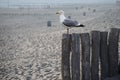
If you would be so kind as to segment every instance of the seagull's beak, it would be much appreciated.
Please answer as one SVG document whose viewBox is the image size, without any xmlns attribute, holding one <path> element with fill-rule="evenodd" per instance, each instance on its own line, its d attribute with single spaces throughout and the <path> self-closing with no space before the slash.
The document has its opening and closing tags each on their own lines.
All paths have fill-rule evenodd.
<svg viewBox="0 0 120 80">
<path fill-rule="evenodd" d="M 61 14 L 58 12 L 56 12 L 56 14 Z"/>
</svg>

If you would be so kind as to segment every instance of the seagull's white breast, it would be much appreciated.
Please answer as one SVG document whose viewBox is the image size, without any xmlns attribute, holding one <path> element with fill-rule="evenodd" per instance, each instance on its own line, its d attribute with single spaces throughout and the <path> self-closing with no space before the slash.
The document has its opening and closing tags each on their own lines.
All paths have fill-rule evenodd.
<svg viewBox="0 0 120 80">
<path fill-rule="evenodd" d="M 62 15 L 61 13 L 60 18 L 60 23 L 64 22 L 64 21 L 66 18 L 63 13 Z"/>
</svg>

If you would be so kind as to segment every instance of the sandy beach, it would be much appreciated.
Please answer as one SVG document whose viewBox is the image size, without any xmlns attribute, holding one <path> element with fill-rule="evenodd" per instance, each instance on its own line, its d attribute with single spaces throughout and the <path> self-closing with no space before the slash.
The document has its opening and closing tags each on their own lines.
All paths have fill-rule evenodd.
<svg viewBox="0 0 120 80">
<path fill-rule="evenodd" d="M 76 5 L 67 7 L 65 6 L 51 8 L 39 9 L 14 9 L 0 8 L 0 80 L 62 80 L 61 77 L 61 46 L 62 34 L 67 32 L 66 31 L 66 27 L 65 29 L 59 22 L 59 16 L 55 14 L 56 12 L 57 11 L 62 9 L 65 11 L 65 15 L 67 16 L 71 16 L 71 18 L 81 22 L 81 23 L 85 24 L 86 27 L 82 28 L 72 28 L 69 33 L 83 33 L 90 32 L 93 30 L 105 31 L 109 31 L 111 27 L 112 28 L 120 28 L 120 7 L 115 5 L 116 4 L 108 4 L 94 5 L 90 4 L 92 5 Z M 47 21 L 52 21 L 52 25 L 51 27 L 47 27 Z M 78 9 L 75 8 L 77 7 Z M 83 14 L 85 13 L 86 15 Z"/>
</svg>

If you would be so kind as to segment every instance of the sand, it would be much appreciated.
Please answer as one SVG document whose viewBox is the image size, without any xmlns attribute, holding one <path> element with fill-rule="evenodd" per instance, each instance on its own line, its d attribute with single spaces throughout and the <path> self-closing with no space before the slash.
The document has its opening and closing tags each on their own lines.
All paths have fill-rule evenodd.
<svg viewBox="0 0 120 80">
<path fill-rule="evenodd" d="M 102 5 L 86 5 L 82 6 L 76 5 L 67 7 L 63 6 L 64 7 L 58 7 L 47 9 L 0 9 L 0 80 L 61 80 L 61 44 L 62 34 L 66 32 L 66 28 L 62 27 L 61 23 L 60 25 L 58 18 L 59 19 L 57 15 L 55 15 L 56 11 L 63 9 L 66 13 L 67 16 L 71 15 L 72 19 L 73 19 L 77 20 L 86 25 L 86 27 L 84 28 L 72 28 L 69 33 L 81 33 L 90 32 L 93 30 L 105 31 L 109 31 L 111 27 L 112 28 L 119 28 L 120 26 L 120 8 L 114 4 L 110 5 L 112 4 L 104 5 L 106 4 Z M 52 27 L 47 27 L 47 21 L 50 21 L 48 20 L 52 21 Z M 84 16 L 83 14 L 85 11 L 86 15 Z M 79 8 L 76 10 L 75 6 Z M 92 11 L 95 9 L 97 11 Z"/>
</svg>

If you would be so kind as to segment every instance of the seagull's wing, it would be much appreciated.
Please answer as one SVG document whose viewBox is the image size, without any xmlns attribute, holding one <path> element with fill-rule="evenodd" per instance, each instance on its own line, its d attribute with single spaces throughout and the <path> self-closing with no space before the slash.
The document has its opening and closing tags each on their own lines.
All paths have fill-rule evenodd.
<svg viewBox="0 0 120 80">
<path fill-rule="evenodd" d="M 80 24 L 76 21 L 74 21 L 70 19 L 65 19 L 63 22 L 64 25 L 70 27 L 74 27 L 79 25 Z"/>
</svg>

